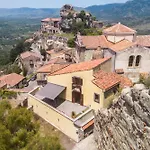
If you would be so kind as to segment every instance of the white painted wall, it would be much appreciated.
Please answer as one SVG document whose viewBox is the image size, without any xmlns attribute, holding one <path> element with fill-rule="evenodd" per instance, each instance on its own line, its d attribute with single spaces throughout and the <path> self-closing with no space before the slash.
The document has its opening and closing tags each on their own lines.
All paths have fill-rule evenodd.
<svg viewBox="0 0 150 150">
<path fill-rule="evenodd" d="M 108 35 L 107 38 L 108 41 L 115 43 L 119 42 L 125 39 L 131 41 L 131 43 L 134 39 L 134 35 Z"/>
<path fill-rule="evenodd" d="M 127 49 L 123 51 L 119 52 L 116 54 L 115 63 L 115 69 L 123 69 L 125 73 L 126 72 L 150 72 L 150 67 L 147 66 L 150 66 L 150 49 L 147 48 L 134 46 L 134 47 Z M 135 57 L 139 55 L 141 55 L 142 56 L 141 61 L 141 63 L 139 67 L 134 66 L 132 67 L 128 67 L 129 57 L 132 55 L 136 56 Z"/>
</svg>

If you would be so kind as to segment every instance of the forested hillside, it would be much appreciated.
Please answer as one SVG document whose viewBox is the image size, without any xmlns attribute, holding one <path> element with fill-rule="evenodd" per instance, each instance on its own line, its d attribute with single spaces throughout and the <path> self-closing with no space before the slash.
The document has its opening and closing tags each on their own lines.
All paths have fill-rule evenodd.
<svg viewBox="0 0 150 150">
<path fill-rule="evenodd" d="M 40 19 L 20 18 L 0 18 L 0 66 L 9 63 L 10 59 L 10 50 L 21 40 L 26 38 L 30 36 L 37 30 L 40 28 Z"/>
</svg>

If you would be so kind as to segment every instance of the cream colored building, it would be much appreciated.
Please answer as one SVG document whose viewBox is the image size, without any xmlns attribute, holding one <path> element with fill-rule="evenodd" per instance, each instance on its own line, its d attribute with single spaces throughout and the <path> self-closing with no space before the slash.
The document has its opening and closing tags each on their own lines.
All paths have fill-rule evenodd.
<svg viewBox="0 0 150 150">
<path fill-rule="evenodd" d="M 91 61 L 75 64 L 71 64 L 47 76 L 48 84 L 42 88 L 38 88 L 34 90 L 29 94 L 28 107 L 34 111 L 37 114 L 43 118 L 64 133 L 77 142 L 81 140 L 91 133 L 93 129 L 94 119 L 93 111 L 96 111 L 101 108 L 105 108 L 109 107 L 115 97 L 118 93 L 119 86 L 131 86 L 131 82 L 127 79 L 114 73 L 111 73 L 111 58 L 105 58 L 103 59 L 99 59 Z"/>
</svg>

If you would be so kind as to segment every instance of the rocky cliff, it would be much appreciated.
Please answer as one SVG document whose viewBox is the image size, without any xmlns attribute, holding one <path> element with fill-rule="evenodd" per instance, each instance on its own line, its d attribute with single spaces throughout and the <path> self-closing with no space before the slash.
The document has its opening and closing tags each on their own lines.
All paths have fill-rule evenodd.
<svg viewBox="0 0 150 150">
<path fill-rule="evenodd" d="M 110 109 L 104 110 L 100 110 L 96 116 L 95 117 L 95 126 L 94 133 L 96 141 L 98 145 L 99 150 L 150 150 L 150 91 L 146 89 L 145 89 L 143 85 L 135 85 L 134 88 L 130 89 L 125 89 L 122 93 L 118 101 L 113 104 Z"/>
<path fill-rule="evenodd" d="M 94 17 L 89 13 L 83 10 L 81 11 L 76 11 L 73 6 L 69 5 L 68 6 L 67 4 L 63 6 L 60 11 L 61 20 L 60 25 L 61 30 L 66 31 L 72 31 L 73 29 L 78 27 L 79 26 L 84 26 L 85 28 L 96 27 L 97 27 L 97 26 L 101 28 L 103 25 L 103 23 L 98 21 L 95 21 L 96 18 Z"/>
</svg>

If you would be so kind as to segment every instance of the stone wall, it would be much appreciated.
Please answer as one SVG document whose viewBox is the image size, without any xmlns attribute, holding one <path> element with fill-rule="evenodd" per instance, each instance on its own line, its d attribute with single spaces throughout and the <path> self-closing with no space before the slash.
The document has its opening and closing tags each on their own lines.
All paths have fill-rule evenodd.
<svg viewBox="0 0 150 150">
<path fill-rule="evenodd" d="M 114 103 L 111 107 L 111 108 L 103 110 L 99 110 L 97 114 L 95 116 L 95 126 L 94 133 L 96 141 L 98 145 L 98 149 L 101 150 L 150 150 L 150 91 L 146 89 L 145 89 L 143 85 L 135 85 L 134 88 L 130 89 L 131 88 L 124 89 L 118 101 Z"/>
</svg>

